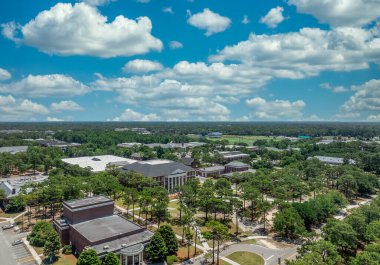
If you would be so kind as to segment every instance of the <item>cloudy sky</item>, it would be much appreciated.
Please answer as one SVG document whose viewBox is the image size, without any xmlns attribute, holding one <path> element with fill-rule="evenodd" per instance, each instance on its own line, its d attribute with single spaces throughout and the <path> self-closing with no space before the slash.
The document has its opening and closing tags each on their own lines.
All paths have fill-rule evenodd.
<svg viewBox="0 0 380 265">
<path fill-rule="evenodd" d="M 380 0 L 233 0 L 104 0 L 60 1 L 1 0 L 0 5 L 0 121 L 232 121 L 282 121 L 286 120 L 309 121 L 380 121 Z"/>
</svg>

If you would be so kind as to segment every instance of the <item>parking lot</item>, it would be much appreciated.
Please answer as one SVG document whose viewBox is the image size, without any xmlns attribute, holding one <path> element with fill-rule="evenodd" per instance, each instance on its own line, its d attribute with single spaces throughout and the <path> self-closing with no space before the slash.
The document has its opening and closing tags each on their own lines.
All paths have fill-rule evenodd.
<svg viewBox="0 0 380 265">
<path fill-rule="evenodd" d="M 0 227 L 0 258 L 1 256 L 0 264 L 5 265 L 36 265 L 36 263 L 24 244 L 19 244 L 12 247 L 12 243 L 16 240 L 26 236 L 26 234 L 15 233 L 12 229 L 6 230 L 2 230 Z M 7 223 L 0 223 L 1 227 Z"/>
</svg>

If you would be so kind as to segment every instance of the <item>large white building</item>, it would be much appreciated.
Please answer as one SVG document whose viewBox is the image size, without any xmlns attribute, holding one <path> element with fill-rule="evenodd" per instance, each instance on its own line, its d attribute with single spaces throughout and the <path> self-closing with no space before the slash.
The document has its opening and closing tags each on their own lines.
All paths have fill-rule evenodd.
<svg viewBox="0 0 380 265">
<path fill-rule="evenodd" d="M 112 165 L 116 165 L 120 166 L 129 164 L 134 163 L 137 161 L 135 160 L 130 159 L 111 155 L 102 155 L 100 156 L 89 156 L 85 157 L 67 158 L 62 159 L 63 162 L 70 165 L 77 165 L 82 168 L 88 168 L 90 171 L 95 172 L 101 172 L 106 170 L 108 166 Z"/>
</svg>

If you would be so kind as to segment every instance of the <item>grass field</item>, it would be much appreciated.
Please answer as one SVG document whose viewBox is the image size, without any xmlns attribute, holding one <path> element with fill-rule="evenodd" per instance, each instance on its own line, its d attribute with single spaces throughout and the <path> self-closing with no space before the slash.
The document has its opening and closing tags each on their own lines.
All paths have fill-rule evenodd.
<svg viewBox="0 0 380 265">
<path fill-rule="evenodd" d="M 19 212 L 17 213 L 0 213 L 0 218 L 13 218 L 17 216 L 23 212 Z"/>
<path fill-rule="evenodd" d="M 262 257 L 254 253 L 248 252 L 235 252 L 231 254 L 226 256 L 226 258 L 227 258 L 238 263 L 242 265 L 264 265 L 265 263 Z M 221 263 L 223 264 L 227 264 L 226 261 L 225 263 Z"/>
<path fill-rule="evenodd" d="M 249 145 L 250 146 L 252 146 L 254 141 L 259 140 L 268 140 L 272 139 L 276 140 L 276 138 L 267 136 L 247 136 L 229 135 L 225 135 L 221 138 L 215 138 L 217 139 L 210 138 L 210 140 L 215 140 L 213 141 L 220 140 L 228 140 L 230 144 L 243 143 L 245 143 Z"/>
</svg>

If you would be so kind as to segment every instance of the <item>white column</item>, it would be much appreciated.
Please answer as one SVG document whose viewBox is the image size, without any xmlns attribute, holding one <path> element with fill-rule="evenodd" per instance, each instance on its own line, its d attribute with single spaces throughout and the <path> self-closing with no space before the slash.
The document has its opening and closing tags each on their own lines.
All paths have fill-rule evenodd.
<svg viewBox="0 0 380 265">
<path fill-rule="evenodd" d="M 135 255 L 133 255 L 133 260 L 132 265 L 136 264 L 135 263 Z"/>
<path fill-rule="evenodd" d="M 126 261 L 125 265 L 128 265 L 128 256 L 125 256 L 125 261 Z"/>
</svg>

